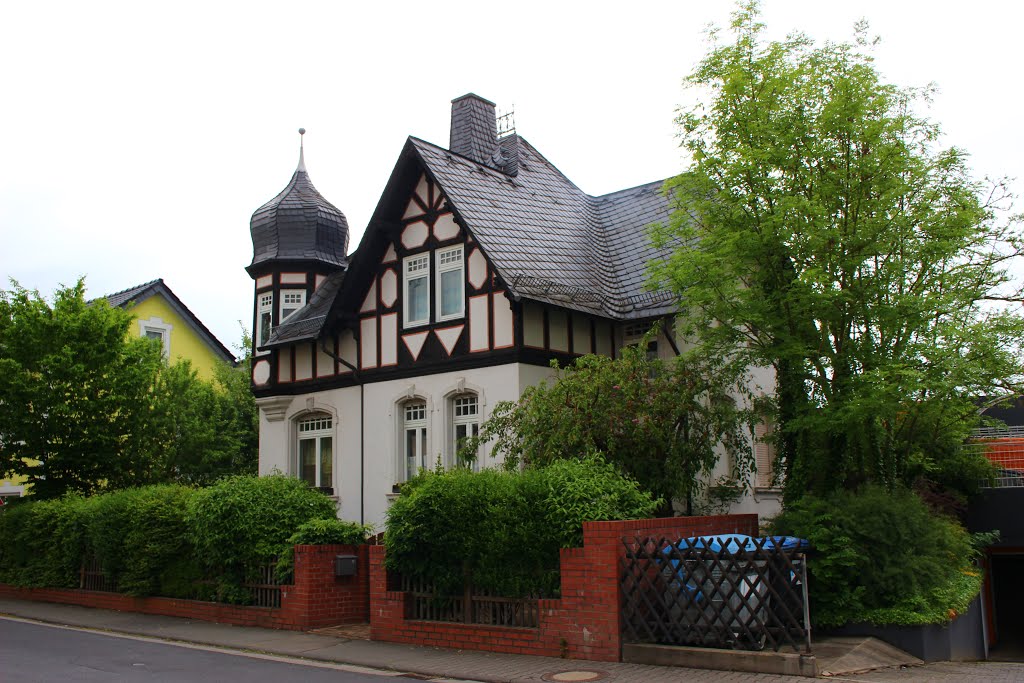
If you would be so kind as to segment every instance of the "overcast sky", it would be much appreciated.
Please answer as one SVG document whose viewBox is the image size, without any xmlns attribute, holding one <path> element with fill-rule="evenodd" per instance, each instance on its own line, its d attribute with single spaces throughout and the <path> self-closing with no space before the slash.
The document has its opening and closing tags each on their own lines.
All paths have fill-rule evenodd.
<svg viewBox="0 0 1024 683">
<path fill-rule="evenodd" d="M 238 320 L 252 320 L 252 283 L 243 268 L 251 261 L 250 215 L 286 185 L 298 161 L 298 127 L 306 127 L 306 163 L 316 188 L 347 215 L 354 250 L 408 134 L 448 146 L 450 99 L 471 91 L 514 110 L 517 130 L 587 193 L 600 194 L 675 175 L 685 167 L 673 126 L 674 110 L 689 99 L 680 82 L 706 51 L 705 27 L 727 24 L 733 4 L 724 0 L 656 2 L 281 2 L 32 2 L 0 4 L 0 276 L 47 293 L 84 275 L 92 297 L 161 277 L 228 347 L 240 340 Z M 938 84 L 940 91 L 929 113 L 946 131 L 945 143 L 969 150 L 976 174 L 1024 178 L 1019 30 L 1024 23 L 1024 2 L 766 0 L 763 13 L 771 38 L 799 29 L 819 40 L 849 40 L 855 20 L 866 17 L 882 41 L 875 55 L 885 78 L 902 85 Z"/>
</svg>

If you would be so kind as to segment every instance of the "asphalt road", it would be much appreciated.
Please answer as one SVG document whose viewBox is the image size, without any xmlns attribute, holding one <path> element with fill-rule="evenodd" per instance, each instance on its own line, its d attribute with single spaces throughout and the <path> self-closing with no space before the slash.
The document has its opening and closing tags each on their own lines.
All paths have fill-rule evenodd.
<svg viewBox="0 0 1024 683">
<path fill-rule="evenodd" d="M 353 667 L 319 663 L 301 663 L 276 657 L 236 654 L 202 648 L 16 621 L 0 618 L 0 680 L 5 683 L 83 681 L 153 682 L 256 683 L 284 683 L 288 681 L 347 683 L 384 683 L 381 675 L 352 671 Z"/>
</svg>

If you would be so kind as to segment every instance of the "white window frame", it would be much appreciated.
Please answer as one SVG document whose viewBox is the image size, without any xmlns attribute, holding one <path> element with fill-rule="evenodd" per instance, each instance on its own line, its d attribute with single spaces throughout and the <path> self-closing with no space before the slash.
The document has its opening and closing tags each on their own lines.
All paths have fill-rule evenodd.
<svg viewBox="0 0 1024 683">
<path fill-rule="evenodd" d="M 450 461 L 453 466 L 459 466 L 458 456 L 460 439 L 468 438 L 479 434 L 479 427 L 481 423 L 481 400 L 479 394 L 471 392 L 464 392 L 450 397 L 451 435 L 449 446 L 451 450 Z M 468 466 L 474 471 L 479 471 L 481 467 L 482 452 L 478 451 L 477 458 Z M 465 427 L 465 433 L 460 437 L 459 432 L 461 427 Z M 472 412 L 467 411 L 472 405 Z"/>
<path fill-rule="evenodd" d="M 457 319 L 465 317 L 465 269 L 464 246 L 460 244 L 435 251 L 436 302 L 437 320 L 442 321 Z M 459 271 L 459 286 L 458 311 L 444 315 L 442 279 L 442 273 Z M 457 258 L 453 256 L 457 253 Z"/>
<path fill-rule="evenodd" d="M 256 341 L 254 346 L 256 355 L 268 353 L 267 349 L 260 352 L 259 348 L 266 342 L 273 330 L 273 306 L 274 296 L 272 291 L 262 292 L 257 294 L 257 311 L 255 337 Z M 262 321 L 264 314 L 269 315 L 270 319 L 267 329 L 267 338 L 264 338 Z"/>
<path fill-rule="evenodd" d="M 306 302 L 306 291 L 302 289 L 282 289 L 280 293 L 280 303 L 279 324 L 283 323 L 287 318 L 305 306 Z M 285 310 L 291 310 L 287 314 Z"/>
<path fill-rule="evenodd" d="M 152 317 L 147 320 L 139 320 L 140 330 L 140 336 L 144 338 L 149 337 L 149 333 L 158 333 L 162 346 L 163 356 L 166 360 L 170 358 L 171 333 L 173 325 L 164 321 L 158 317 Z"/>
<path fill-rule="evenodd" d="M 296 419 L 296 433 L 295 476 L 299 479 L 305 481 L 314 488 L 330 488 L 333 494 L 335 488 L 334 484 L 335 462 L 337 458 L 336 441 L 334 437 L 334 417 L 327 413 L 318 412 L 304 414 Z M 314 470 L 312 483 L 306 479 L 303 464 L 303 442 L 313 441 Z M 325 440 L 329 440 L 331 450 L 330 457 L 330 473 L 323 472 L 323 451 Z"/>
<path fill-rule="evenodd" d="M 401 422 L 399 445 L 400 458 L 399 482 L 407 481 L 417 474 L 421 470 L 430 468 L 431 464 L 429 460 L 429 410 L 424 399 L 416 398 L 399 405 L 399 414 Z M 412 444 L 413 452 L 410 456 L 410 431 L 413 437 Z"/>
<path fill-rule="evenodd" d="M 403 328 L 409 328 L 430 324 L 430 251 L 417 254 L 403 258 Z M 409 288 L 410 282 L 422 278 L 427 281 L 424 289 L 426 298 L 426 316 L 419 319 L 410 319 L 412 307 L 410 305 Z M 411 271 L 412 267 L 416 269 Z"/>
<path fill-rule="evenodd" d="M 770 419 L 764 418 L 755 424 L 753 433 L 754 439 L 753 445 L 755 460 L 754 491 L 776 491 L 780 490 L 779 484 L 776 480 L 775 463 L 776 458 L 775 429 L 774 423 Z"/>
</svg>

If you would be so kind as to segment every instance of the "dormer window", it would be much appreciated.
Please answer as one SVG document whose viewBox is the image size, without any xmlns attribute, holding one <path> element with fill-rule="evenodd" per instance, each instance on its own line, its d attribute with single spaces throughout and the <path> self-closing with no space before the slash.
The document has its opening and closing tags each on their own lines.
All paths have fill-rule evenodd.
<svg viewBox="0 0 1024 683">
<path fill-rule="evenodd" d="M 463 245 L 458 245 L 454 247 L 438 250 L 436 254 L 436 264 L 438 285 L 437 292 L 437 302 L 438 320 L 442 321 L 464 317 L 465 306 L 464 283 L 465 279 L 464 272 Z"/>
<path fill-rule="evenodd" d="M 403 298 L 404 304 L 404 326 L 409 327 L 427 324 L 430 316 L 429 305 L 430 271 L 430 260 L 429 253 L 404 258 Z"/>
<path fill-rule="evenodd" d="M 301 308 L 305 305 L 305 290 L 284 290 L 281 294 L 281 304 L 280 321 L 283 322 L 292 314 Z"/>
</svg>

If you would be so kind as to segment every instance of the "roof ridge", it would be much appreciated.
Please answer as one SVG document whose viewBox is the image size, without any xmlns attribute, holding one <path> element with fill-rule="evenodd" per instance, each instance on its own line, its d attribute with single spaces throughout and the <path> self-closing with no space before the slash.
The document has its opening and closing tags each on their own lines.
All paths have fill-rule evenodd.
<svg viewBox="0 0 1024 683">
<path fill-rule="evenodd" d="M 163 282 L 163 278 L 158 278 L 151 281 L 128 287 L 124 289 L 97 297 L 97 299 L 108 299 L 134 291 L 143 291 L 150 287 Z"/>
</svg>

